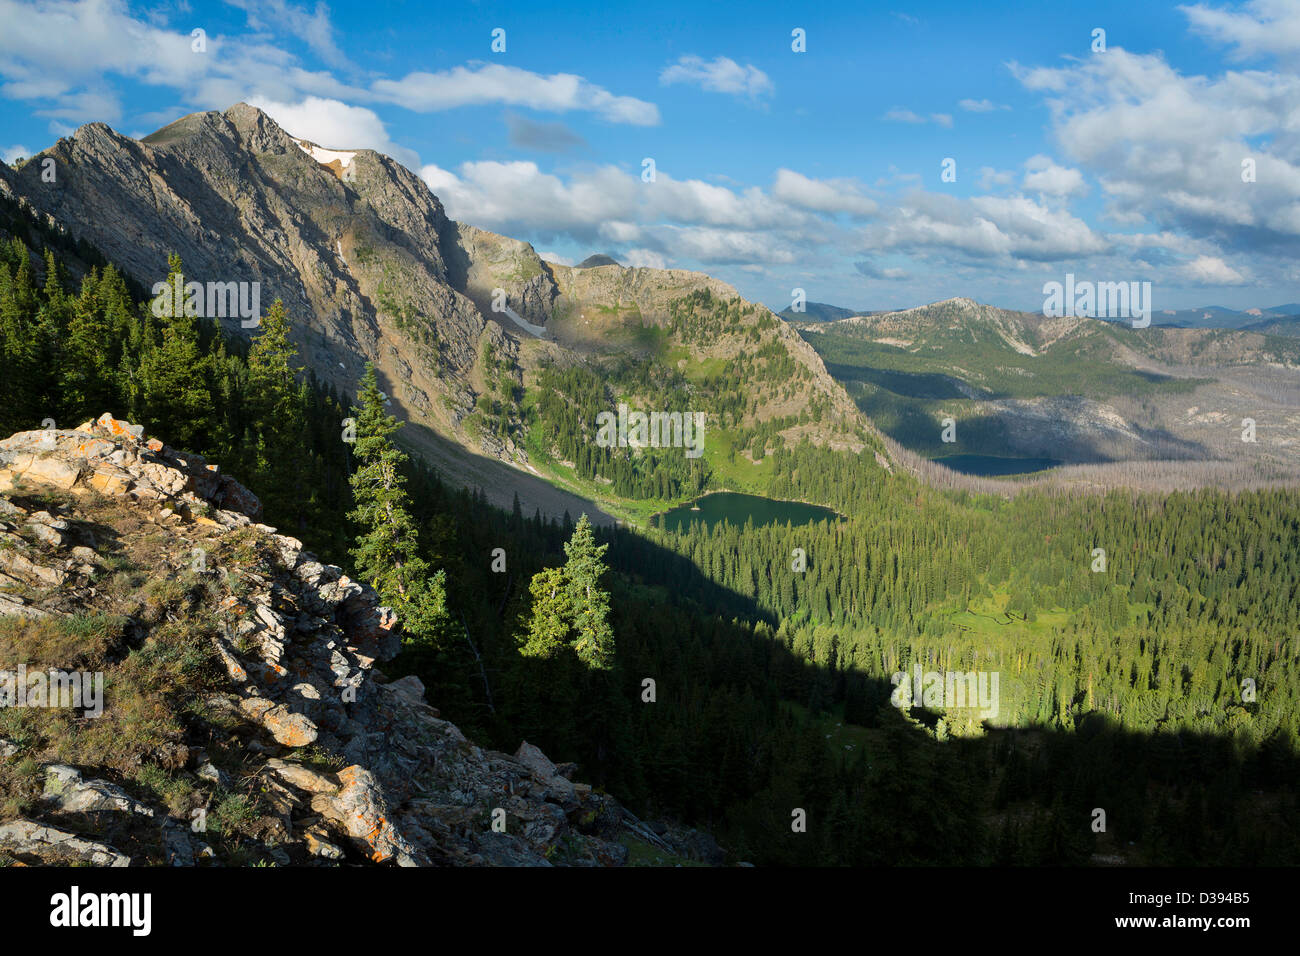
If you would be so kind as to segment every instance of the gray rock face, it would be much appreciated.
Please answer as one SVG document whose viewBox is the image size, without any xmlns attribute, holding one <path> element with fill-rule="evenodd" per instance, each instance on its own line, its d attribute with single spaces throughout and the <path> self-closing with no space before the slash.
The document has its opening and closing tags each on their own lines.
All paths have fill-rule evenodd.
<svg viewBox="0 0 1300 956">
<path fill-rule="evenodd" d="M 620 865 L 628 858 L 616 824 L 623 814 L 613 801 L 567 779 L 539 749 L 525 742 L 514 757 L 477 747 L 426 702 L 424 686 L 413 675 L 390 682 L 376 667 L 401 650 L 400 623 L 373 590 L 303 550 L 301 542 L 253 521 L 261 503 L 213 465 L 141 435 L 138 428 L 105 415 L 76 429 L 20 433 L 0 442 L 0 526 L 9 573 L 21 577 L 22 595 L 0 603 L 0 615 L 55 616 L 82 614 L 96 607 L 96 561 L 77 561 L 70 552 L 91 550 L 78 503 L 113 498 L 142 516 L 153 553 L 191 554 L 200 541 L 214 556 L 201 575 L 214 624 L 208 636 L 227 680 L 195 705 L 199 720 L 220 721 L 224 738 L 236 727 L 244 763 L 224 771 L 213 764 L 204 748 L 182 746 L 167 766 L 204 793 L 213 815 L 231 793 L 259 793 L 262 858 L 288 864 L 489 865 Z M 206 865 L 214 858 L 185 817 L 109 779 L 110 770 L 48 762 L 41 765 L 38 808 L 45 819 L 0 821 L 0 853 L 27 863 Z M 248 567 L 215 565 L 226 535 L 277 558 Z M 68 492 L 55 514 L 3 495 L 17 484 L 27 493 L 55 487 Z M 0 760 L 38 759 L 17 742 L 0 739 Z M 77 837 L 89 827 L 103 843 Z M 58 539 L 43 537 L 37 529 L 59 531 Z"/>
<path fill-rule="evenodd" d="M 130 866 L 131 859 L 110 846 L 87 839 L 57 828 L 25 819 L 0 824 L 0 850 L 21 857 L 33 858 L 38 861 L 64 865 L 85 864 L 96 866 L 119 867 Z"/>
<path fill-rule="evenodd" d="M 453 223 L 423 181 L 393 159 L 369 150 L 356 150 L 346 168 L 319 163 L 309 150 L 315 145 L 295 139 L 259 110 L 241 103 L 225 111 L 190 114 L 138 142 L 100 123 L 88 124 L 40 155 L 55 159 L 55 182 L 43 182 L 36 161 L 18 169 L 0 168 L 0 191 L 18 196 L 93 244 L 147 288 L 166 277 L 168 253 L 181 255 L 188 282 L 259 282 L 262 310 L 279 297 L 290 311 L 299 352 L 320 377 L 350 394 L 366 361 L 374 362 L 403 411 L 434 426 L 445 417 L 445 405 L 469 388 L 469 374 L 492 316 L 479 311 L 494 287 L 505 288 L 513 307 L 535 324 L 545 324 L 556 290 L 530 245 Z M 236 317 L 222 320 L 230 331 L 248 335 Z"/>
</svg>

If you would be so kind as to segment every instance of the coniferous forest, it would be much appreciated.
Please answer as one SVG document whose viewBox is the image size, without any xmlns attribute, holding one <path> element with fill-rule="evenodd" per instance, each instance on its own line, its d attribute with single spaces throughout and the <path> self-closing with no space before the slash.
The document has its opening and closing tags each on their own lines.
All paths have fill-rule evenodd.
<svg viewBox="0 0 1300 956">
<path fill-rule="evenodd" d="M 405 622 L 405 649 L 388 671 L 418 675 L 442 713 L 474 737 L 506 751 L 529 739 L 642 813 L 664 814 L 710 831 L 733 859 L 764 865 L 1062 865 L 1107 861 L 1186 865 L 1293 863 L 1300 858 L 1300 645 L 1300 495 L 1291 490 L 1069 496 L 1048 490 L 1005 497 L 935 490 L 853 454 L 738 430 L 735 441 L 774 458 L 768 495 L 828 505 L 842 517 L 799 527 L 692 526 L 689 532 L 597 527 L 578 514 L 559 520 L 491 507 L 481 493 L 451 487 L 403 447 L 402 434 L 371 371 L 346 395 L 321 386 L 301 364 L 290 333 L 302 318 L 273 303 L 248 342 L 194 316 L 160 317 L 112 264 L 16 218 L 0 255 L 0 433 L 75 425 L 108 410 L 172 444 L 207 456 L 261 497 L 267 521 L 373 586 Z M 619 457 L 580 440 L 582 425 L 608 404 L 607 381 L 654 391 L 672 409 L 685 386 L 670 375 L 652 379 L 633 365 L 606 379 L 582 369 L 548 369 L 529 416 L 530 436 L 629 498 L 681 499 L 720 484 L 701 460 Z M 1000 674 L 1000 710 L 987 722 L 940 708 L 892 706 L 893 674 L 972 669 Z M 709 302 L 696 297 L 677 306 L 683 330 L 707 337 Z M 805 835 L 790 831 L 790 807 L 816 822 Z M 1103 833 L 1089 826 L 1100 808 L 1109 822 Z"/>
</svg>

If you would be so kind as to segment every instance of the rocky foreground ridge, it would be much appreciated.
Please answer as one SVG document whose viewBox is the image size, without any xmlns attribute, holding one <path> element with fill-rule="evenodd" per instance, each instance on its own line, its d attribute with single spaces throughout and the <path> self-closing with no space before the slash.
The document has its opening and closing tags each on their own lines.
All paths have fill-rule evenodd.
<svg viewBox="0 0 1300 956">
<path fill-rule="evenodd" d="M 721 852 L 704 834 L 642 824 L 612 798 L 569 779 L 576 767 L 558 766 L 526 741 L 513 756 L 478 746 L 428 704 L 417 677 L 388 680 L 377 667 L 400 650 L 400 624 L 372 590 L 303 550 L 302 543 L 258 522 L 262 505 L 247 489 L 201 458 L 143 437 L 140 428 L 105 416 L 74 429 L 22 432 L 0 442 L 0 691 L 10 688 L 0 713 L 0 864 L 187 865 L 199 864 L 622 865 L 633 846 L 718 864 Z M 103 672 L 102 715 L 15 698 L 13 677 L 19 671 Z"/>
</svg>

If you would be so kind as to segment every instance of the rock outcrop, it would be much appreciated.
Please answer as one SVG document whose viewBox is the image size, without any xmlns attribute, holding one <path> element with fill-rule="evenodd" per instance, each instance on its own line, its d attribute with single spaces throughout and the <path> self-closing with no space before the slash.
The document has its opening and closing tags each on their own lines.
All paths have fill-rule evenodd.
<svg viewBox="0 0 1300 956">
<path fill-rule="evenodd" d="M 514 756 L 477 746 L 427 702 L 418 678 L 387 679 L 377 667 L 400 649 L 400 623 L 371 589 L 303 550 L 302 543 L 257 522 L 261 505 L 247 489 L 201 458 L 144 437 L 140 429 L 106 415 L 75 429 L 22 432 L 0 442 L 0 658 L 33 628 L 81 627 L 111 593 L 126 601 L 133 580 L 150 599 L 122 625 L 126 646 L 104 651 L 108 667 L 142 654 L 160 658 L 156 643 L 190 619 L 207 623 L 202 642 L 181 647 L 208 682 L 200 698 L 183 702 L 184 729 L 135 762 L 107 758 L 101 767 L 58 760 L 59 740 L 0 739 L 0 797 L 7 785 L 27 796 L 23 816 L 0 821 L 0 858 L 27 863 L 78 862 L 109 866 L 155 864 L 186 866 L 243 860 L 287 864 L 619 865 L 629 857 L 619 838 L 630 816 L 612 799 L 570 779 L 537 748 L 524 742 Z M 118 672 L 110 672 L 102 719 L 122 720 Z M 109 574 L 129 560 L 138 574 Z M 12 670 L 17 662 L 1 659 L 0 670 Z"/>
</svg>

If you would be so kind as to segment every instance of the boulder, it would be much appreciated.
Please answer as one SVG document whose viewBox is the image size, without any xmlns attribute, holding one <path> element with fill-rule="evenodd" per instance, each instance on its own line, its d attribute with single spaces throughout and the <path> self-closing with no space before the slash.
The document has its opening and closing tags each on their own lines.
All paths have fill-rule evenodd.
<svg viewBox="0 0 1300 956">
<path fill-rule="evenodd" d="M 18 819 L 0 826 L 0 849 L 10 854 L 22 856 L 28 855 L 37 857 L 41 863 L 51 865 L 88 864 L 96 866 L 125 867 L 130 865 L 130 857 L 105 844 L 96 842 L 57 828 L 25 819 Z"/>
<path fill-rule="evenodd" d="M 400 866 L 415 866 L 427 864 L 427 859 L 394 825 L 387 801 L 373 774 L 365 768 L 355 765 L 344 768 L 339 774 L 341 788 L 336 794 L 318 794 L 312 801 L 311 808 L 336 825 L 351 838 L 354 844 L 374 862 L 394 861 Z"/>
</svg>

